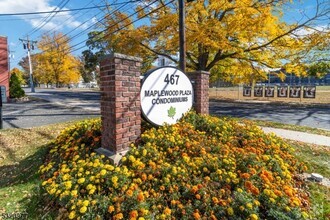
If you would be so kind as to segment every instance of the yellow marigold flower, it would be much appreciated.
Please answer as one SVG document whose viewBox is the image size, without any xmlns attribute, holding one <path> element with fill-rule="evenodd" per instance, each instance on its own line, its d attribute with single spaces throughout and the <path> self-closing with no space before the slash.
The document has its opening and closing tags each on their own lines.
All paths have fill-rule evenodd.
<svg viewBox="0 0 330 220">
<path fill-rule="evenodd" d="M 306 219 L 310 216 L 304 211 L 302 213 L 303 218 Z"/>
<path fill-rule="evenodd" d="M 95 190 L 95 188 L 91 188 L 93 189 L 89 190 L 88 194 L 90 195 L 94 194 Z"/>
<path fill-rule="evenodd" d="M 86 188 L 88 190 L 92 189 L 94 186 L 92 184 L 88 184 Z"/>
<path fill-rule="evenodd" d="M 77 184 L 81 184 L 85 182 L 85 178 L 79 178 L 77 182 L 79 183 Z"/>
<path fill-rule="evenodd" d="M 143 217 L 139 217 L 138 220 L 145 220 L 145 218 Z"/>
<path fill-rule="evenodd" d="M 72 190 L 71 192 L 71 196 L 76 197 L 78 192 L 77 190 Z"/>
<path fill-rule="evenodd" d="M 244 211 L 245 210 L 244 206 L 239 206 L 240 211 Z"/>
<path fill-rule="evenodd" d="M 269 199 L 271 203 L 275 203 L 275 199 L 273 198 L 271 198 Z"/>
<path fill-rule="evenodd" d="M 257 206 L 260 206 L 260 202 L 258 200 L 254 200 L 254 204 Z"/>
<path fill-rule="evenodd" d="M 101 175 L 103 176 L 108 172 L 104 169 L 102 169 L 100 172 Z"/>
<path fill-rule="evenodd" d="M 88 206 L 90 202 L 88 200 L 84 200 L 82 204 L 84 204 L 82 205 L 87 207 Z"/>
<path fill-rule="evenodd" d="M 43 181 L 42 184 L 42 186 L 45 186 L 48 182 L 47 181 Z"/>
<path fill-rule="evenodd" d="M 54 194 L 56 191 L 55 187 L 54 189 L 53 187 L 49 192 L 50 195 Z"/>
<path fill-rule="evenodd" d="M 251 220 L 258 220 L 258 216 L 256 214 L 252 214 L 249 216 Z"/>
<path fill-rule="evenodd" d="M 82 206 L 79 211 L 79 212 L 83 214 L 87 211 L 87 207 L 86 206 Z"/>
<path fill-rule="evenodd" d="M 71 189 L 72 185 L 72 182 L 71 181 L 67 181 L 65 182 L 64 183 L 64 184 L 66 188 L 67 189 Z"/>
<path fill-rule="evenodd" d="M 75 211 L 71 211 L 68 217 L 70 219 L 74 219 L 75 217 Z"/>
<path fill-rule="evenodd" d="M 113 176 L 111 179 L 111 180 L 113 183 L 117 183 L 118 179 L 118 177 L 117 176 Z"/>
<path fill-rule="evenodd" d="M 124 156 L 124 157 L 121 158 L 121 161 L 124 162 L 128 159 Z"/>
<path fill-rule="evenodd" d="M 246 206 L 248 209 L 252 209 L 253 207 L 254 206 L 250 203 L 247 203 Z"/>
<path fill-rule="evenodd" d="M 227 214 L 231 216 L 234 214 L 234 211 L 232 207 L 228 207 L 230 208 L 227 208 Z"/>
</svg>

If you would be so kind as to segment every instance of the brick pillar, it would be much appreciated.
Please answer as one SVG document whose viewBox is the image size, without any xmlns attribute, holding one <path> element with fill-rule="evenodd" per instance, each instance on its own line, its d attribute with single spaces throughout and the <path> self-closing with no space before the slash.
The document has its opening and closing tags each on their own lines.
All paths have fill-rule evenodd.
<svg viewBox="0 0 330 220">
<path fill-rule="evenodd" d="M 195 72 L 191 72 L 187 74 L 190 79 L 192 82 L 194 90 L 194 102 L 193 106 L 196 112 L 202 114 L 209 114 L 209 72 L 201 71 L 197 71 Z"/>
<path fill-rule="evenodd" d="M 130 143 L 134 142 L 141 135 L 141 121 L 140 98 L 140 70 L 142 59 L 115 53 L 104 57 L 100 62 L 100 79 L 101 101 L 102 138 L 102 148 L 96 150 L 97 152 L 108 156 L 116 164 L 118 164 L 122 156 L 128 151 Z"/>
</svg>

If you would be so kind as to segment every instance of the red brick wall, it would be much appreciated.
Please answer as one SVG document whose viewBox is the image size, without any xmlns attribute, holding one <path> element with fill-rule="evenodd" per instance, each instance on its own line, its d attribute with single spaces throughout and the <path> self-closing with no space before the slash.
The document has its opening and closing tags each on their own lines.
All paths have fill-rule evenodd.
<svg viewBox="0 0 330 220">
<path fill-rule="evenodd" d="M 114 153 L 118 153 L 128 150 L 129 144 L 135 141 L 141 134 L 141 120 L 140 97 L 140 75 L 141 59 L 120 54 L 113 54 L 102 59 L 100 63 L 100 71 L 101 107 L 102 131 L 102 148 L 106 149 Z"/>
<path fill-rule="evenodd" d="M 202 114 L 209 114 L 209 72 L 201 71 L 197 71 L 195 72 L 191 72 L 187 74 L 191 81 L 193 81 L 194 95 L 194 102 L 193 106 L 196 112 Z"/>
<path fill-rule="evenodd" d="M 8 61 L 9 63 L 8 57 L 8 53 L 7 38 L 5 37 L 0 36 L 0 85 L 2 86 L 6 86 L 6 89 L 7 97 L 9 97 L 9 78 Z"/>
</svg>

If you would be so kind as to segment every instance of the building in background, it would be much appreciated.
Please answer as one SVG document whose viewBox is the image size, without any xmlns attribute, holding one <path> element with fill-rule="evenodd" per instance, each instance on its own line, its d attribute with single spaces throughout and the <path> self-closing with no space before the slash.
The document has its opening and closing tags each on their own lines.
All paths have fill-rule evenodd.
<svg viewBox="0 0 330 220">
<path fill-rule="evenodd" d="M 3 99 L 1 100 L 4 102 L 6 102 L 8 97 L 9 97 L 9 65 L 8 50 L 7 37 L 1 36 L 0 37 L 0 85 L 3 93 L 3 91 L 6 91 L 6 96 L 3 95 L 5 94 L 2 94 Z"/>
</svg>

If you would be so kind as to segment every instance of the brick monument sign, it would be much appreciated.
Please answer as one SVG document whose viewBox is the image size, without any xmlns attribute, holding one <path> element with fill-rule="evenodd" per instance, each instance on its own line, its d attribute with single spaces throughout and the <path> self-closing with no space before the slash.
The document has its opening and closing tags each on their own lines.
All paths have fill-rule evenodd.
<svg viewBox="0 0 330 220">
<path fill-rule="evenodd" d="M 100 62 L 100 79 L 101 101 L 102 138 L 102 147 L 96 150 L 98 153 L 106 155 L 114 164 L 118 164 L 123 155 L 125 155 L 129 149 L 129 145 L 140 137 L 141 133 L 141 103 L 140 92 L 141 86 L 140 71 L 142 59 L 135 57 L 114 53 L 103 58 Z M 194 93 L 194 98 L 193 105 L 197 113 L 208 114 L 209 96 L 208 97 L 209 72 L 196 71 L 187 75 L 192 82 Z M 170 96 L 167 100 L 183 101 L 188 98 L 189 92 L 178 87 L 176 90 L 166 91 L 180 94 L 179 98 L 174 99 Z M 155 100 L 164 99 L 164 92 L 148 93 L 149 94 L 156 94 Z M 167 78 L 165 77 L 164 81 L 168 80 L 172 84 L 180 77 L 175 75 L 177 77 Z M 158 117 L 165 117 L 163 114 Z M 154 101 L 155 104 L 160 102 Z"/>
</svg>

